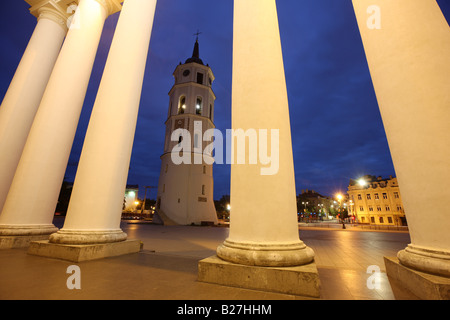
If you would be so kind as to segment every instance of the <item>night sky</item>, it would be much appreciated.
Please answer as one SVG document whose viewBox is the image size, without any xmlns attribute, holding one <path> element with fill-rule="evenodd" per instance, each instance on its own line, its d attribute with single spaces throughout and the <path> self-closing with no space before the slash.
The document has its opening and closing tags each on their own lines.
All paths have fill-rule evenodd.
<svg viewBox="0 0 450 320">
<path fill-rule="evenodd" d="M 352 5 L 350 0 L 277 0 L 289 99 L 297 193 L 304 189 L 312 189 L 322 194 L 331 196 L 338 192 L 346 192 L 349 180 L 368 174 L 386 177 L 395 173 L 365 57 Z M 169 102 L 168 93 L 174 82 L 172 74 L 176 66 L 191 56 L 195 38 L 194 34 L 199 30 L 200 56 L 212 69 L 216 77 L 213 88 L 217 98 L 215 105 L 215 123 L 217 128 L 223 132 L 231 127 L 232 28 L 233 14 L 233 0 L 159 0 L 153 30 L 129 175 L 128 183 L 143 186 L 157 186 L 160 169 L 160 157 L 163 151 L 165 124 Z M 36 24 L 36 18 L 28 13 L 28 4 L 21 0 L 5 2 L 0 12 L 0 97 L 3 98 Z M 73 182 L 87 126 L 118 17 L 117 13 L 107 19 L 69 162 L 66 179 Z M 230 165 L 214 165 L 214 198 L 219 199 L 222 195 L 229 194 L 230 182 Z M 448 21 L 450 17 L 450 0 L 438 0 L 439 4 Z M 157 192 L 153 189 L 149 197 L 155 198 Z"/>
</svg>

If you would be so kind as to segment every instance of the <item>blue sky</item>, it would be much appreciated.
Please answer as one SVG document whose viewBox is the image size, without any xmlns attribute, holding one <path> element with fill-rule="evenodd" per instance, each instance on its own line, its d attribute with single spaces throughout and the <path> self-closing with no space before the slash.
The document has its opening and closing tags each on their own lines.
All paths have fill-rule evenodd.
<svg viewBox="0 0 450 320">
<path fill-rule="evenodd" d="M 304 189 L 312 189 L 325 195 L 347 190 L 349 180 L 367 174 L 386 176 L 395 174 L 352 6 L 351 0 L 277 0 L 289 100 L 297 193 Z M 231 127 L 231 100 L 233 0 L 159 0 L 157 7 L 145 76 L 128 183 L 133 184 L 157 186 L 160 168 L 160 156 L 163 150 L 166 117 L 169 100 L 168 93 L 173 84 L 172 73 L 179 62 L 183 62 L 191 55 L 195 39 L 194 33 L 200 30 L 200 55 L 204 62 L 210 65 L 216 77 L 213 88 L 217 98 L 215 106 L 215 123 L 217 128 L 223 132 Z M 28 5 L 23 1 L 7 1 L 0 13 L 0 98 L 4 95 L 36 24 L 36 19 L 28 13 Z M 117 13 L 107 19 L 92 74 L 66 174 L 67 179 L 73 181 L 87 126 L 118 17 Z M 230 166 L 226 165 L 214 165 L 214 199 L 229 193 Z M 438 0 L 447 21 L 450 17 L 450 0 Z M 150 196 L 154 198 L 157 192 L 153 190 Z"/>
</svg>

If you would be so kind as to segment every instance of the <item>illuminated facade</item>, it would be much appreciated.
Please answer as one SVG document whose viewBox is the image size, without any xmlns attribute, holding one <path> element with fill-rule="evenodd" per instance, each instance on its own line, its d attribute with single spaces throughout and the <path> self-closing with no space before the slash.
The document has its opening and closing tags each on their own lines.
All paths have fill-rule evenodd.
<svg viewBox="0 0 450 320">
<path fill-rule="evenodd" d="M 362 223 L 381 225 L 406 225 L 405 212 L 404 210 L 397 178 L 391 176 L 386 179 L 378 177 L 367 175 L 356 181 L 351 179 L 348 189 L 349 201 L 349 215 L 354 215 L 357 222 Z"/>
</svg>

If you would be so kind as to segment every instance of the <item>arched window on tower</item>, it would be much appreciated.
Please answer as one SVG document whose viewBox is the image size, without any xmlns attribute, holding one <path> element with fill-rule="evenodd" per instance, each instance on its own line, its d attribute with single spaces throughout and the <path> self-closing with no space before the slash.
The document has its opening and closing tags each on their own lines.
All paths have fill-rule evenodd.
<svg viewBox="0 0 450 320">
<path fill-rule="evenodd" d="M 196 104 L 196 113 L 197 115 L 201 115 L 202 113 L 202 108 L 203 102 L 202 104 L 202 99 L 201 97 L 197 97 Z"/>
<path fill-rule="evenodd" d="M 178 110 L 178 114 L 184 114 L 186 109 L 186 98 L 185 96 L 181 96 L 179 102 Z"/>
</svg>

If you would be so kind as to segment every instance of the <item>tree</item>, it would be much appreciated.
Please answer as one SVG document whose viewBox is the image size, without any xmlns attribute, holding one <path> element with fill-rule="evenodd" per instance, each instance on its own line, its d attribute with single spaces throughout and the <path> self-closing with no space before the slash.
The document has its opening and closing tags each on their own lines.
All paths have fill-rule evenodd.
<svg viewBox="0 0 450 320">
<path fill-rule="evenodd" d="M 230 207 L 228 207 L 230 203 L 230 196 L 228 195 L 224 195 L 219 199 L 221 200 L 215 200 L 214 202 L 216 210 L 217 216 L 219 218 L 224 218 L 222 217 L 229 218 L 230 211 L 228 208 Z"/>
</svg>

